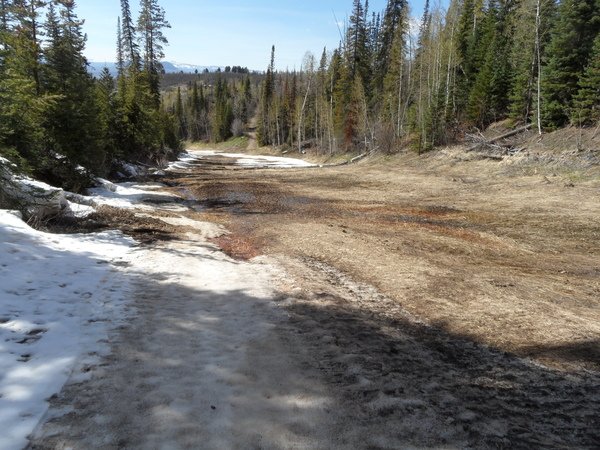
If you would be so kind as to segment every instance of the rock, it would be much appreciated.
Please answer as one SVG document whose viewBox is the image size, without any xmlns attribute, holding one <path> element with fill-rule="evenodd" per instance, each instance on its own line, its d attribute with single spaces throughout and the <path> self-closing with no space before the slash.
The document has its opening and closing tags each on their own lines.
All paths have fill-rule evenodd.
<svg viewBox="0 0 600 450">
<path fill-rule="evenodd" d="M 58 215 L 68 208 L 68 203 L 63 190 L 32 179 L 24 176 L 14 174 L 14 167 L 11 163 L 0 157 L 0 205 L 6 208 L 17 209 L 22 213 L 25 220 L 42 220 L 46 218 Z"/>
</svg>

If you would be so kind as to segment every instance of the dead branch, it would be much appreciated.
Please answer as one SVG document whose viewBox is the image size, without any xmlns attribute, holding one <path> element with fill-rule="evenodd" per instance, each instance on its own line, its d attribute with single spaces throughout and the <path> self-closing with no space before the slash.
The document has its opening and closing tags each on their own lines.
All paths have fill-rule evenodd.
<svg viewBox="0 0 600 450">
<path fill-rule="evenodd" d="M 470 139 L 478 141 L 476 144 L 468 148 L 467 152 L 473 151 L 482 146 L 489 146 L 501 140 L 515 135 L 521 133 L 530 129 L 532 125 L 528 123 L 528 125 L 521 127 L 488 140 L 482 140 L 478 137 L 474 135 L 467 135 Z"/>
</svg>

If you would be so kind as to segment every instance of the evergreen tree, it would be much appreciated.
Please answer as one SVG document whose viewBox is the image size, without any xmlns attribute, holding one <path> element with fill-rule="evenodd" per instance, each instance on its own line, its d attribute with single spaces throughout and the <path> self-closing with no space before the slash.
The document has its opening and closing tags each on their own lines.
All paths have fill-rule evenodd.
<svg viewBox="0 0 600 450">
<path fill-rule="evenodd" d="M 24 163 L 35 169 L 41 165 L 44 147 L 45 131 L 42 125 L 48 109 L 51 104 L 51 99 L 40 93 L 39 78 L 39 45 L 36 19 L 39 2 L 20 2 L 4 3 L 4 18 L 7 27 L 0 33 L 0 152 Z"/>
<path fill-rule="evenodd" d="M 45 90 L 57 99 L 46 121 L 51 147 L 58 153 L 66 155 L 74 162 L 79 163 L 91 169 L 101 169 L 106 161 L 100 143 L 100 131 L 98 127 L 98 114 L 93 81 L 87 70 L 87 61 L 83 55 L 86 39 L 81 28 L 83 22 L 78 19 L 75 12 L 75 2 L 71 0 L 61 0 L 57 2 L 60 8 L 60 14 L 58 18 L 52 6 L 49 11 L 46 25 L 49 42 L 44 52 L 45 62 L 44 70 Z"/>
<path fill-rule="evenodd" d="M 383 106 L 381 118 L 384 122 L 388 123 L 393 127 L 395 136 L 399 138 L 401 123 L 401 111 L 404 101 L 404 97 L 402 91 L 404 81 L 405 59 L 405 40 L 404 36 L 405 30 L 400 25 L 397 29 L 390 56 L 389 69 L 384 78 L 383 93 L 382 99 L 383 101 Z"/>
<path fill-rule="evenodd" d="M 538 87 L 541 58 L 547 43 L 548 32 L 555 6 L 554 0 L 523 0 L 518 6 L 514 15 L 515 29 L 510 57 L 513 76 L 510 94 L 510 115 L 515 119 L 525 122 L 530 121 L 534 110 L 538 108 L 537 101 L 537 87 Z"/>
<path fill-rule="evenodd" d="M 36 0 L 13 0 L 9 9 L 12 13 L 13 18 L 16 20 L 17 24 L 14 28 L 15 34 L 20 43 L 21 48 L 19 52 L 25 68 L 31 75 L 35 83 L 35 87 L 37 94 L 41 94 L 40 63 L 41 49 L 39 35 L 39 30 L 40 26 L 38 22 L 39 13 L 46 5 L 46 1 Z"/>
<path fill-rule="evenodd" d="M 579 81 L 583 73 L 592 51 L 592 45 L 600 29 L 600 6 L 598 0 L 563 0 L 558 7 L 558 15 L 553 30 L 552 38 L 547 50 L 547 63 L 542 72 L 542 82 L 543 102 L 542 106 L 543 122 L 545 126 L 552 129 L 566 124 L 573 106 L 573 99 L 579 88 Z"/>
<path fill-rule="evenodd" d="M 510 0 L 503 0 L 499 2 L 491 1 L 482 26 L 484 42 L 488 43 L 486 48 L 480 48 L 479 53 L 484 57 L 482 67 L 478 73 L 468 99 L 468 117 L 475 125 L 482 127 L 506 115 L 509 103 L 508 96 L 511 80 L 510 53 L 510 40 L 511 30 L 509 19 L 512 12 L 513 4 Z"/>
<path fill-rule="evenodd" d="M 121 34 L 122 42 L 120 43 L 123 55 L 128 67 L 134 71 L 139 71 L 140 67 L 140 58 L 139 47 L 136 40 L 135 28 L 129 4 L 129 0 L 121 0 L 121 10 L 122 14 L 121 19 L 121 27 L 122 29 Z"/>
<path fill-rule="evenodd" d="M 224 141 L 231 137 L 231 127 L 233 120 L 233 115 L 227 83 L 219 75 L 215 90 L 215 102 L 212 121 L 212 131 L 213 141 L 218 142 Z"/>
<path fill-rule="evenodd" d="M 123 45 L 123 40 L 121 20 L 118 16 L 117 23 L 117 73 L 119 78 L 123 77 L 125 73 L 125 63 Z"/>
<path fill-rule="evenodd" d="M 137 32 L 140 37 L 143 50 L 144 69 L 149 82 L 151 95 L 154 97 L 155 106 L 157 110 L 160 103 L 160 73 L 162 70 L 162 65 L 161 61 L 164 57 L 164 47 L 168 42 L 162 30 L 171 26 L 165 18 L 165 13 L 164 8 L 160 7 L 157 0 L 141 0 L 140 7 L 140 14 L 137 27 Z"/>
<path fill-rule="evenodd" d="M 368 41 L 367 30 L 365 19 L 365 10 L 360 0 L 354 0 L 353 11 L 351 16 L 346 38 L 346 58 L 349 65 L 351 77 L 360 76 L 364 83 L 368 83 L 371 71 L 369 53 L 367 45 Z"/>
<path fill-rule="evenodd" d="M 597 124 L 600 120 L 600 32 L 595 40 L 586 70 L 579 81 L 579 89 L 574 99 L 574 107 L 571 116 L 571 122 L 577 125 L 590 125 Z"/>
<path fill-rule="evenodd" d="M 121 157 L 120 141 L 123 134 L 120 111 L 116 95 L 116 84 L 114 79 L 106 67 L 102 71 L 95 85 L 96 95 L 96 101 L 98 112 L 98 126 L 101 138 L 100 146 L 102 152 L 106 155 L 108 167 L 109 162 Z"/>
<path fill-rule="evenodd" d="M 383 18 L 380 32 L 378 33 L 379 39 L 379 43 L 377 47 L 377 54 L 375 58 L 375 62 L 373 78 L 373 85 L 374 95 L 377 99 L 382 92 L 384 79 L 388 71 L 394 38 L 396 34 L 398 26 L 406 21 L 408 16 L 408 4 L 407 0 L 388 0 L 385 12 Z"/>
<path fill-rule="evenodd" d="M 272 109 L 272 104 L 275 92 L 275 72 L 274 68 L 275 50 L 275 46 L 272 46 L 270 64 L 267 70 L 263 84 L 259 106 L 259 110 L 257 128 L 257 139 L 260 145 L 268 145 L 275 142 L 273 130 Z"/>
<path fill-rule="evenodd" d="M 483 0 L 464 0 L 462 11 L 459 21 L 458 28 L 458 39 L 457 46 L 460 69 L 458 73 L 456 99 L 457 97 L 457 107 L 459 114 L 463 112 L 468 102 L 474 84 L 481 69 L 483 68 L 490 44 L 494 34 L 494 24 L 489 20 L 485 20 L 483 8 Z M 484 82 L 480 79 L 479 85 Z"/>
<path fill-rule="evenodd" d="M 5 32 L 8 30 L 8 12 L 10 4 L 9 0 L 0 0 L 0 33 Z"/>
<path fill-rule="evenodd" d="M 188 139 L 188 132 L 181 91 L 181 87 L 177 87 L 177 92 L 174 117 L 175 119 L 176 132 L 177 136 L 181 139 Z"/>
</svg>

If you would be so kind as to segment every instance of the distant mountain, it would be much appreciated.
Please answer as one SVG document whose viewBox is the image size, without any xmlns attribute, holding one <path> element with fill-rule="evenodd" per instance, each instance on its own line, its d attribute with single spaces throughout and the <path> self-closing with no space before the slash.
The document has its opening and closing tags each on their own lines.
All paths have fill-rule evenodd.
<svg viewBox="0 0 600 450">
<path fill-rule="evenodd" d="M 209 72 L 216 72 L 220 68 L 221 70 L 225 69 L 223 67 L 215 66 L 201 66 L 182 63 L 163 61 L 163 66 L 166 73 L 177 73 L 181 72 L 186 73 L 194 73 L 197 71 L 200 73 L 208 69 Z"/>
<path fill-rule="evenodd" d="M 99 76 L 102 71 L 105 67 L 109 69 L 110 73 L 114 76 L 116 75 L 117 71 L 116 67 L 116 63 L 108 62 L 89 62 L 88 69 L 89 73 L 90 73 L 94 76 Z"/>
<path fill-rule="evenodd" d="M 200 73 L 208 69 L 209 72 L 215 72 L 221 67 L 217 66 L 202 66 L 180 63 L 165 61 L 162 62 L 163 66 L 166 73 L 195 73 L 196 69 Z M 105 67 L 109 69 L 110 72 L 113 76 L 117 74 L 116 63 L 112 62 L 97 62 L 89 61 L 89 72 L 95 76 L 99 76 L 102 71 Z"/>
</svg>

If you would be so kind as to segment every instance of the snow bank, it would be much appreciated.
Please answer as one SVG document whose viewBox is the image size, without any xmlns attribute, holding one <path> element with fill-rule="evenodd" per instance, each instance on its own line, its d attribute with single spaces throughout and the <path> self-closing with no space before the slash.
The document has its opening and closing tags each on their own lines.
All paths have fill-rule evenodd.
<svg viewBox="0 0 600 450">
<path fill-rule="evenodd" d="M 189 150 L 182 155 L 178 161 L 170 164 L 167 170 L 184 170 L 192 168 L 201 164 L 202 160 L 206 160 L 212 157 L 219 157 L 230 158 L 235 165 L 251 168 L 292 168 L 315 167 L 315 165 L 303 160 L 291 158 L 270 156 L 251 155 L 236 153 L 228 153 L 211 150 Z"/>
<path fill-rule="evenodd" d="M 47 217 L 59 214 L 68 208 L 68 203 L 65 197 L 63 190 L 35 180 L 27 177 L 14 174 L 14 165 L 4 158 L 0 158 L 0 197 L 1 203 L 20 210 L 24 213 L 27 218 L 43 219 Z"/>
<path fill-rule="evenodd" d="M 134 241 L 115 231 L 86 235 L 56 235 L 39 232 L 27 226 L 14 212 L 0 210 L 0 431 L 0 450 L 22 449 L 27 443 L 26 436 L 32 431 L 47 409 L 46 398 L 59 391 L 73 370 L 81 372 L 85 366 L 94 364 L 100 356 L 108 350 L 100 341 L 105 340 L 109 329 L 119 324 L 126 314 L 125 300 L 128 296 L 129 282 L 124 266 Z"/>
<path fill-rule="evenodd" d="M 162 201 L 175 201 L 180 198 L 176 195 L 162 190 L 167 186 L 160 183 L 149 184 L 147 183 L 141 184 L 133 182 L 121 183 L 115 184 L 103 179 L 97 179 L 101 186 L 97 188 L 89 189 L 88 192 L 91 195 L 87 198 L 92 201 L 95 205 L 104 205 L 127 209 L 145 209 L 147 210 L 156 209 L 156 206 L 144 205 L 143 202 L 158 203 Z"/>
</svg>

